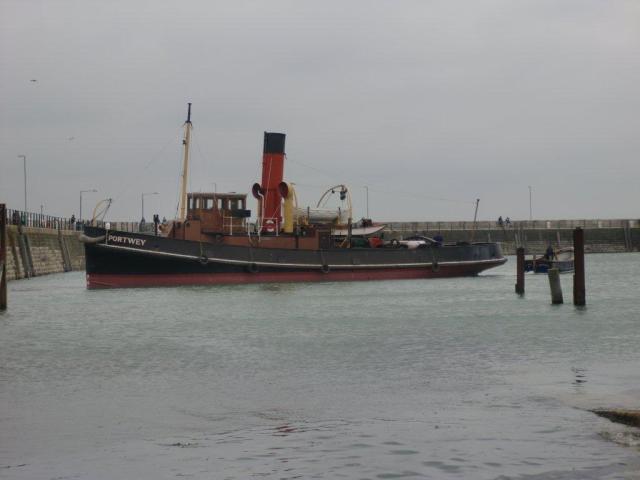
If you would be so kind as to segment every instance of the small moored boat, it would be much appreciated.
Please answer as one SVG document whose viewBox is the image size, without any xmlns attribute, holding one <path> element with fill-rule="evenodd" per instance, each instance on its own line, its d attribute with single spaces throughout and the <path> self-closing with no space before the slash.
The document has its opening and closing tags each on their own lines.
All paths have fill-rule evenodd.
<svg viewBox="0 0 640 480">
<path fill-rule="evenodd" d="M 527 259 L 524 264 L 525 272 L 543 273 L 547 273 L 549 269 L 554 268 L 558 269 L 560 273 L 569 272 L 574 271 L 574 252 L 573 247 L 565 247 L 553 252 L 553 255 L 546 254 L 537 258 L 535 254 L 532 259 Z"/>
</svg>

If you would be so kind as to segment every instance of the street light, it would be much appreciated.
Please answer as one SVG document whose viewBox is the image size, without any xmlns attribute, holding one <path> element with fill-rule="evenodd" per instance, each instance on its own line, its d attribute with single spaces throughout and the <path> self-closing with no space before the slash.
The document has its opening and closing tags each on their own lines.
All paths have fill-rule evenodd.
<svg viewBox="0 0 640 480">
<path fill-rule="evenodd" d="M 26 159 L 26 155 L 18 155 L 18 158 L 22 158 L 23 159 L 24 171 L 24 211 L 27 212 L 27 180 Z"/>
<path fill-rule="evenodd" d="M 95 189 L 91 189 L 89 190 L 81 190 L 80 192 L 80 196 L 79 215 L 79 221 L 82 221 L 82 195 L 83 193 L 94 192 L 94 193 L 98 191 Z"/>
<path fill-rule="evenodd" d="M 528 186 L 529 192 L 529 203 L 530 217 L 530 221 L 532 221 L 532 187 L 530 186 Z"/>
<path fill-rule="evenodd" d="M 147 196 L 152 195 L 156 195 L 159 193 L 157 192 L 150 192 L 148 193 L 142 193 L 141 198 L 141 212 L 142 214 L 141 221 L 144 221 L 144 197 Z"/>
</svg>

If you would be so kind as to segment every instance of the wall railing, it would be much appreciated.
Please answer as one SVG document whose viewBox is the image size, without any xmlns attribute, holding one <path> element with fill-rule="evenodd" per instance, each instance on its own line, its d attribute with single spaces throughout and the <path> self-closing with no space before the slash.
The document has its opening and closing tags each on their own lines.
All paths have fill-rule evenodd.
<svg viewBox="0 0 640 480">
<path fill-rule="evenodd" d="M 434 222 L 380 222 L 386 224 L 388 229 L 400 232 L 409 232 L 426 231 L 430 232 L 439 231 L 466 230 L 509 230 L 532 229 L 556 230 L 559 229 L 573 229 L 579 227 L 584 229 L 593 228 L 635 228 L 640 227 L 640 219 L 582 219 L 578 220 L 550 220 L 512 221 L 506 222 L 503 220 L 502 224 L 496 221 L 477 221 L 474 227 L 474 221 L 462 221 L 452 222 L 448 221 Z"/>
<path fill-rule="evenodd" d="M 495 221 L 479 221 L 474 225 L 473 221 L 381 222 L 386 224 L 388 229 L 400 232 L 471 230 L 475 229 L 479 230 L 540 229 L 572 229 L 578 227 L 585 228 L 640 228 L 640 219 L 579 219 L 577 220 L 519 220 L 499 223 Z M 80 221 L 73 218 L 59 217 L 37 213 L 11 209 L 6 209 L 6 219 L 8 225 L 22 225 L 30 227 L 81 231 L 87 221 Z M 154 232 L 154 222 L 129 222 L 109 221 L 111 229 L 135 233 L 140 232 Z M 104 226 L 105 222 L 99 221 L 97 226 Z"/>
<path fill-rule="evenodd" d="M 88 220 L 82 221 L 77 220 L 73 217 L 69 218 L 48 215 L 11 209 L 6 209 L 6 219 L 7 225 L 21 225 L 28 227 L 51 229 L 70 230 L 82 231 L 85 224 L 89 224 Z M 154 224 L 151 222 L 116 222 L 110 222 L 111 229 L 135 233 L 140 232 L 149 233 L 154 231 Z M 106 222 L 102 221 L 97 221 L 96 226 L 104 226 Z"/>
</svg>

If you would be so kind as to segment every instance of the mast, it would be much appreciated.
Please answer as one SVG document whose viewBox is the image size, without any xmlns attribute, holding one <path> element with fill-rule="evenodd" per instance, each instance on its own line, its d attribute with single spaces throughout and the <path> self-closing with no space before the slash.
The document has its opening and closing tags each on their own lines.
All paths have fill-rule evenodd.
<svg viewBox="0 0 640 480">
<path fill-rule="evenodd" d="M 187 216 L 187 186 L 188 170 L 189 152 L 192 124 L 190 119 L 191 113 L 191 103 L 188 103 L 188 116 L 184 126 L 184 133 L 183 144 L 184 148 L 183 167 L 181 187 L 180 193 L 179 214 L 178 221 L 185 221 Z"/>
</svg>

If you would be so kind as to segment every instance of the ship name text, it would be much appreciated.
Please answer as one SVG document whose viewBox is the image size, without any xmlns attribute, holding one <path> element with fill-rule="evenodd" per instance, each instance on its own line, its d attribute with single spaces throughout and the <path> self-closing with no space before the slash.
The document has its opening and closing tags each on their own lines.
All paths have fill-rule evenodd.
<svg viewBox="0 0 640 480">
<path fill-rule="evenodd" d="M 110 242 L 136 246 L 143 247 L 148 240 L 143 239 L 114 235 L 108 235 L 108 241 Z"/>
</svg>

